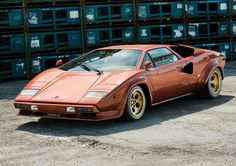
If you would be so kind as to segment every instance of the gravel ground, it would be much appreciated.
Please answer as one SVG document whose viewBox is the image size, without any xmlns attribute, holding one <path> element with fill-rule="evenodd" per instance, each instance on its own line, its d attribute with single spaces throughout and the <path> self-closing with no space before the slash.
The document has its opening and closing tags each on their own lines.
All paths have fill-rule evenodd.
<svg viewBox="0 0 236 166">
<path fill-rule="evenodd" d="M 102 122 L 85 122 L 75 121 L 53 120 L 23 117 L 16 117 L 17 110 L 13 108 L 13 99 L 19 91 L 28 81 L 20 81 L 4 82 L 0 83 L 0 165 L 59 165 L 90 165 L 94 166 L 107 165 L 129 165 L 141 166 L 148 165 L 166 165 L 171 166 L 182 165 L 189 165 L 236 166 L 236 71 L 236 63 L 234 62 L 227 65 L 222 95 L 218 99 L 212 100 L 201 100 L 191 96 L 180 99 L 159 105 L 146 112 L 142 120 L 130 123 L 117 120 L 106 121 Z"/>
</svg>

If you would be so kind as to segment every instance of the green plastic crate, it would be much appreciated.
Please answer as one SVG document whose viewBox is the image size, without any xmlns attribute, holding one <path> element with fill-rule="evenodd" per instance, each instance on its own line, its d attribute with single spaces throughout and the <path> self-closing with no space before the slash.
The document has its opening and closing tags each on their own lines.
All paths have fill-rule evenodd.
<svg viewBox="0 0 236 166">
<path fill-rule="evenodd" d="M 232 13 L 235 14 L 236 14 L 236 0 L 233 0 L 232 5 Z"/>
<path fill-rule="evenodd" d="M 100 44 L 111 43 L 123 43 L 132 42 L 134 39 L 134 35 L 133 28 L 131 27 L 122 27 L 120 28 L 111 28 L 93 29 L 88 29 L 87 34 L 87 41 L 88 45 Z"/>
<path fill-rule="evenodd" d="M 31 8 L 29 9 L 28 18 L 29 18 L 28 21 L 31 27 L 32 26 L 38 26 L 54 24 L 77 24 L 81 22 L 80 9 L 79 7 L 55 7 L 51 8 Z"/>
<path fill-rule="evenodd" d="M 44 69 L 43 62 L 43 58 L 40 56 L 36 57 L 35 56 L 32 60 L 32 72 L 33 74 L 37 74 L 43 71 Z"/>
<path fill-rule="evenodd" d="M 232 29 L 233 32 L 232 32 L 235 37 L 236 35 L 236 22 L 234 21 L 232 25 L 233 26 Z"/>
<path fill-rule="evenodd" d="M 202 37 L 219 36 L 228 35 L 229 33 L 229 23 L 227 22 L 209 22 L 211 23 L 205 22 L 201 22 L 199 23 L 189 23 L 189 36 L 192 37 Z"/>
<path fill-rule="evenodd" d="M 7 59 L 9 60 L 4 60 L 0 61 L 0 77 L 10 78 L 25 77 L 26 75 L 26 60 L 24 59 Z"/>
<path fill-rule="evenodd" d="M 57 48 L 61 47 L 66 48 L 77 47 L 81 47 L 81 31 L 79 30 L 75 30 L 77 31 L 67 31 L 51 32 L 35 33 L 31 33 L 30 36 L 30 46 L 31 50 L 42 50 L 48 48 Z"/>
<path fill-rule="evenodd" d="M 12 61 L 12 75 L 13 77 L 17 77 L 26 76 L 26 60 L 24 59 L 20 59 Z"/>
<path fill-rule="evenodd" d="M 228 13 L 229 11 L 228 0 L 206 0 L 204 1 L 187 1 L 187 11 L 188 15 L 194 16 L 205 15 L 213 15 L 211 14 L 220 15 L 224 15 Z"/>
<path fill-rule="evenodd" d="M 0 26 L 18 26 L 23 25 L 23 14 L 22 9 L 0 9 Z"/>
<path fill-rule="evenodd" d="M 160 25 L 144 26 L 140 26 L 139 33 L 139 37 L 141 42 L 146 42 L 154 40 L 169 39 L 171 40 L 182 39 L 184 38 L 184 28 L 183 24 L 167 24 L 165 25 Z"/>
<path fill-rule="evenodd" d="M 131 4 L 118 4 L 120 5 L 114 4 L 111 5 L 109 4 L 105 5 L 90 5 L 86 6 L 86 18 L 87 22 L 107 21 L 120 20 L 128 20 L 133 19 L 133 5 Z"/>
<path fill-rule="evenodd" d="M 170 17 L 181 17 L 183 14 L 183 6 L 182 2 L 152 2 L 148 3 L 139 3 L 138 6 L 138 11 L 139 19 L 148 19 L 153 18 Z"/>
<path fill-rule="evenodd" d="M 24 34 L 7 34 L 3 35 L 0 35 L 0 51 L 3 52 L 12 52 L 23 51 L 24 49 Z"/>
</svg>

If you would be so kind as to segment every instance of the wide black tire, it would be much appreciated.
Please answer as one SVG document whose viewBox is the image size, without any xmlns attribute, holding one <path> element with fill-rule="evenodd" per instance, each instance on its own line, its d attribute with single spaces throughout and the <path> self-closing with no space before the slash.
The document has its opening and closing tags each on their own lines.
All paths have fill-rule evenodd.
<svg viewBox="0 0 236 166">
<path fill-rule="evenodd" d="M 195 93 L 197 97 L 207 99 L 212 99 L 216 98 L 220 95 L 222 88 L 222 75 L 219 69 L 217 68 L 215 69 L 211 72 L 208 80 L 207 83 L 204 88 L 200 91 Z"/>
<path fill-rule="evenodd" d="M 145 111 L 147 103 L 145 94 L 140 86 L 136 86 L 132 88 L 129 93 L 128 96 L 126 103 L 126 106 L 123 114 L 122 119 L 126 121 L 132 121 L 139 120 L 143 115 Z"/>
</svg>

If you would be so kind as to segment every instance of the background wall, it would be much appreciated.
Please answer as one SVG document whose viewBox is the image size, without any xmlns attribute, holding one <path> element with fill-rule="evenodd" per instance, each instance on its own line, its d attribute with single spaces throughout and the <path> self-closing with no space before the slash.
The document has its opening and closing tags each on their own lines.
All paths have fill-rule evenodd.
<svg viewBox="0 0 236 166">
<path fill-rule="evenodd" d="M 186 0 L 180 1 L 170 0 L 166 1 L 160 0 L 105 0 L 101 1 L 93 0 L 0 0 L 0 79 L 25 77 L 29 78 L 48 68 L 54 67 L 56 60 L 61 59 L 67 61 L 83 53 L 95 48 L 109 45 L 122 44 L 151 43 L 181 43 L 188 44 L 199 47 L 211 49 L 225 53 L 227 55 L 227 59 L 231 60 L 235 58 L 236 49 L 236 42 L 233 41 L 236 36 L 236 0 Z"/>
</svg>

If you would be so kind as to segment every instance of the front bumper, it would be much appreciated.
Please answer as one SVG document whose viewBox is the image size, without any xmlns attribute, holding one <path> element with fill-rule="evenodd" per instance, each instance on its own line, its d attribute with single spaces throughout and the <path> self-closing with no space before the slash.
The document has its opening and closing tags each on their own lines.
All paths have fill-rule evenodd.
<svg viewBox="0 0 236 166">
<path fill-rule="evenodd" d="M 21 102 L 15 102 L 14 104 L 15 108 L 19 109 L 19 111 L 18 115 L 21 116 L 39 117 L 57 119 L 79 120 L 92 121 L 99 121 L 117 118 L 120 116 L 119 110 L 101 111 L 95 106 L 93 105 L 81 105 L 65 104 L 61 104 L 41 103 Z M 71 107 L 75 108 L 75 112 L 67 112 L 67 107 Z M 37 110 L 33 110 L 32 111 L 31 106 L 37 106 Z"/>
</svg>

